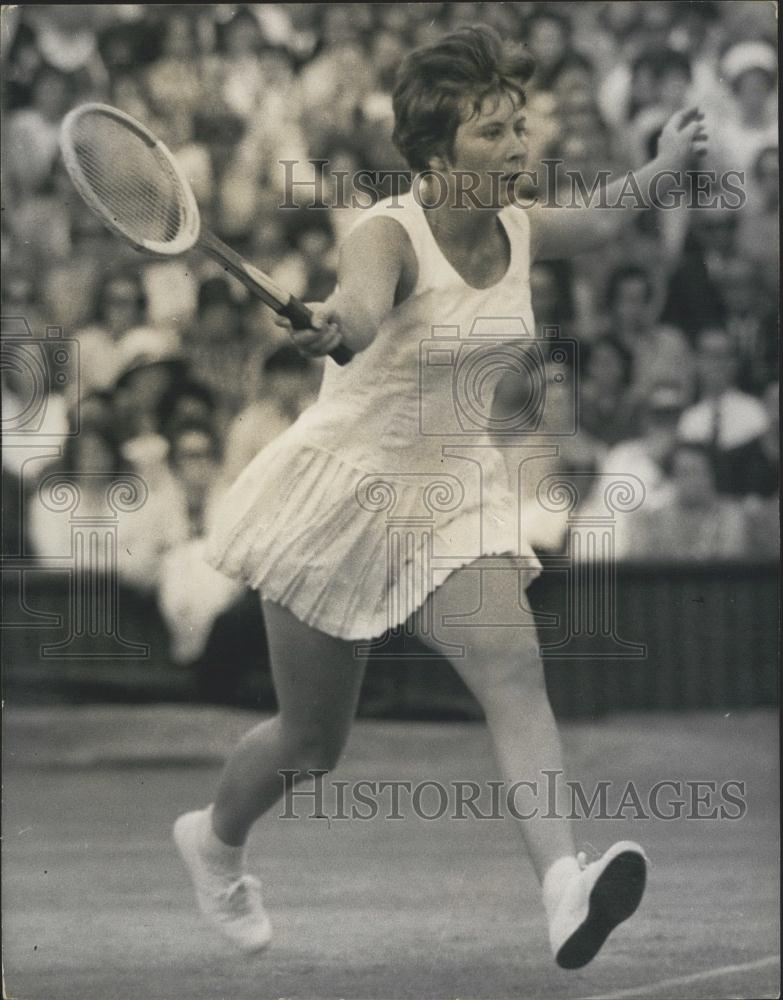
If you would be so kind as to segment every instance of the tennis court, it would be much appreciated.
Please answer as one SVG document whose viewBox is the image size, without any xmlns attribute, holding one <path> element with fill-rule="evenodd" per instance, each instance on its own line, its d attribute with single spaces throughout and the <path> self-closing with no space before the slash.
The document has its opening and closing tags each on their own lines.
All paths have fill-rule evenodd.
<svg viewBox="0 0 783 1000">
<path fill-rule="evenodd" d="M 277 933 L 271 950 L 252 960 L 232 953 L 201 922 L 168 833 L 175 815 L 207 800 L 223 753 L 255 717 L 251 713 L 205 708 L 32 708 L 6 711 L 4 919 L 6 995 L 19 1000 L 127 1000 L 237 1000 L 286 997 L 402 998 L 679 997 L 773 997 L 779 993 L 777 717 L 772 711 L 632 715 L 564 725 L 570 770 L 588 789 L 601 779 L 620 790 L 632 778 L 643 797 L 658 780 L 745 781 L 747 813 L 737 820 L 583 820 L 577 825 L 578 846 L 595 852 L 626 836 L 641 841 L 651 858 L 650 886 L 637 916 L 617 930 L 594 963 L 575 974 L 562 971 L 550 960 L 537 884 L 511 820 L 423 820 L 404 808 L 405 820 L 264 820 L 253 832 L 250 857 L 262 876 Z M 478 724 L 442 725 L 359 721 L 337 780 L 483 781 L 496 777 L 486 730 Z"/>
</svg>

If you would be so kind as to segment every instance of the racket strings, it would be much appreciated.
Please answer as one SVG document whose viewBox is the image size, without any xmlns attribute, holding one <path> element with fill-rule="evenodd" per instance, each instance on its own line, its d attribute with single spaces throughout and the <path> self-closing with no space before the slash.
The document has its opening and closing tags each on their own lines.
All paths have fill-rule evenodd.
<svg viewBox="0 0 783 1000">
<path fill-rule="evenodd" d="M 169 243 L 178 237 L 184 222 L 184 210 L 179 181 L 164 156 L 158 154 L 141 136 L 118 120 L 99 113 L 82 116 L 73 135 L 73 146 L 84 180 L 101 206 L 104 214 L 133 239 Z"/>
</svg>

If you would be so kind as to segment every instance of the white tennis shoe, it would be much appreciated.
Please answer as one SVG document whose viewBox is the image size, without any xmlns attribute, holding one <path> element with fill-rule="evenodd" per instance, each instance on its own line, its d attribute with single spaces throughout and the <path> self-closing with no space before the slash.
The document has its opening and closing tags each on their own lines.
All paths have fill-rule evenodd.
<svg viewBox="0 0 783 1000">
<path fill-rule="evenodd" d="M 205 824 L 210 822 L 209 810 L 186 813 L 179 817 L 173 826 L 173 837 L 192 879 L 199 907 L 204 916 L 229 939 L 245 952 L 251 953 L 260 951 L 269 944 L 272 934 L 271 924 L 263 906 L 260 882 L 255 876 L 233 872 L 211 859 L 205 850 Z"/>
<path fill-rule="evenodd" d="M 582 871 L 575 872 L 565 884 L 559 901 L 550 914 L 549 929 L 552 951 L 558 965 L 565 969 L 580 969 L 594 958 L 614 928 L 633 914 L 641 901 L 646 881 L 647 859 L 641 847 L 632 841 L 621 841 L 609 848 L 599 860 L 587 865 L 583 852 L 577 857 Z"/>
</svg>

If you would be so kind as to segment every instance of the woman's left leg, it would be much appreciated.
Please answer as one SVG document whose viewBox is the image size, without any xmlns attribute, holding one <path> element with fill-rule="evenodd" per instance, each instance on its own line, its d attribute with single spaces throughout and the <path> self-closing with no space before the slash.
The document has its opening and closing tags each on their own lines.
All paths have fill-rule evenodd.
<svg viewBox="0 0 783 1000">
<path fill-rule="evenodd" d="M 518 821 L 542 888 L 553 954 L 559 966 L 570 969 L 581 968 L 595 957 L 611 931 L 635 911 L 641 899 L 646 881 L 646 858 L 639 844 L 622 840 L 605 852 L 601 859 L 583 867 L 575 853 L 564 781 L 556 782 L 554 802 L 549 798 L 549 771 L 562 775 L 563 767 L 560 738 L 547 696 L 535 629 L 501 625 L 469 626 L 444 622 L 444 615 L 471 615 L 481 602 L 503 606 L 508 590 L 519 586 L 519 572 L 509 559 L 507 569 L 497 570 L 480 574 L 481 560 L 452 573 L 417 615 L 418 638 L 449 658 L 484 709 L 504 780 L 510 785 L 518 781 L 532 782 L 539 791 L 536 812 L 531 809 Z M 424 621 L 434 622 L 440 638 L 421 626 Z M 454 656 L 452 643 L 464 646 L 464 656 Z"/>
<path fill-rule="evenodd" d="M 476 609 L 479 598 L 487 605 L 501 603 L 497 589 L 519 586 L 519 571 L 509 559 L 508 569 L 480 573 L 480 560 L 453 572 L 433 594 L 415 619 L 420 640 L 448 657 L 484 710 L 501 772 L 508 787 L 517 781 L 535 782 L 535 801 L 528 795 L 518 797 L 518 811 L 528 814 L 537 806 L 537 814 L 528 819 L 517 819 L 539 879 L 562 857 L 575 858 L 576 852 L 568 815 L 569 807 L 562 778 L 563 762 L 560 737 L 548 699 L 535 627 L 443 624 L 444 615 L 467 615 Z M 421 627 L 423 621 L 436 622 L 437 637 Z M 546 792 L 551 786 L 558 792 L 554 811 Z M 454 656 L 449 644 L 464 646 L 464 656 Z M 559 772 L 557 781 L 546 772 Z"/>
</svg>

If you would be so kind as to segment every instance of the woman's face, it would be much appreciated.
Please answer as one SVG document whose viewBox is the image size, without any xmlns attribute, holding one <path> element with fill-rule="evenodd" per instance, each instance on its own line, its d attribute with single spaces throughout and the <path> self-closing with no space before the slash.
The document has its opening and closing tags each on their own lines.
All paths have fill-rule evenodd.
<svg viewBox="0 0 783 1000">
<path fill-rule="evenodd" d="M 470 105 L 465 108 L 470 117 L 465 116 L 455 135 L 452 155 L 448 163 L 448 169 L 453 175 L 463 172 L 464 176 L 454 180 L 457 191 L 461 190 L 467 194 L 459 201 L 469 208 L 471 201 L 466 192 L 471 191 L 482 205 L 492 205 L 498 209 L 513 199 L 517 176 L 526 166 L 528 155 L 528 137 L 525 112 L 518 99 L 507 91 L 499 95 L 491 95 L 485 99 L 478 113 L 473 113 Z"/>
</svg>

